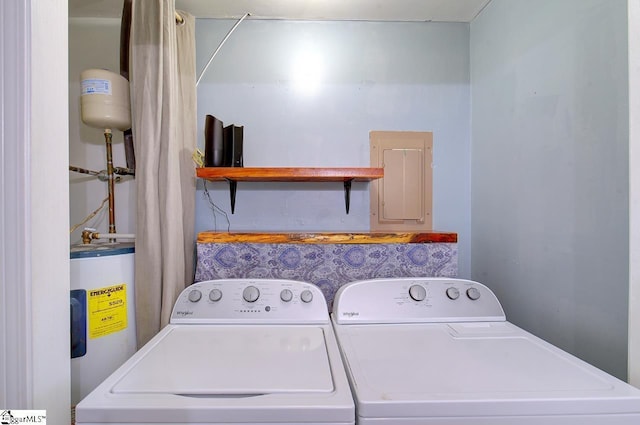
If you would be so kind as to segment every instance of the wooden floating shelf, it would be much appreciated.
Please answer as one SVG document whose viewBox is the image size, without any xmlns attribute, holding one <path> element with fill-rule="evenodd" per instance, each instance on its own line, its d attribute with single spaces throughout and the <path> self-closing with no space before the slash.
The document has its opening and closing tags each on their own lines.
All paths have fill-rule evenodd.
<svg viewBox="0 0 640 425">
<path fill-rule="evenodd" d="M 288 181 L 309 182 L 329 182 L 336 181 L 343 182 L 348 180 L 359 181 L 369 181 L 381 178 L 383 177 L 383 168 L 317 168 L 279 167 L 207 167 L 207 168 L 197 168 L 197 176 L 212 181 L 228 180 L 243 181 L 279 181 L 284 182 Z"/>
<path fill-rule="evenodd" d="M 384 174 L 383 168 L 372 168 L 358 167 L 354 168 L 294 167 L 206 167 L 196 169 L 197 177 L 212 181 L 228 181 L 230 185 L 231 209 L 233 214 L 235 207 L 235 198 L 237 183 L 242 181 L 247 182 L 342 182 L 344 186 L 346 211 L 348 215 L 349 210 L 351 181 L 369 181 L 382 178 Z"/>
</svg>

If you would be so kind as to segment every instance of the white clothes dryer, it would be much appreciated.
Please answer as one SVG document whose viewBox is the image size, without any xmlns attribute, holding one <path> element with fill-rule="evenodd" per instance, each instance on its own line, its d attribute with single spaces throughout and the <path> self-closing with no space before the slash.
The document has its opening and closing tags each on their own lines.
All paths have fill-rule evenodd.
<svg viewBox="0 0 640 425">
<path fill-rule="evenodd" d="M 195 283 L 184 290 L 176 301 L 169 324 L 77 405 L 75 416 L 77 425 L 150 424 L 220 424 L 253 425 L 270 424 L 341 425 L 354 424 L 355 417 L 354 404 L 329 317 L 326 301 L 321 291 L 314 285 L 297 281 L 257 279 L 229 279 Z"/>
<path fill-rule="evenodd" d="M 334 299 L 332 319 L 356 405 L 356 423 L 360 425 L 421 425 L 444 424 L 469 425 L 596 425 L 640 425 L 640 390 L 596 368 L 506 321 L 503 309 L 490 289 L 474 281 L 444 278 L 396 278 L 353 282 L 339 289 Z"/>
</svg>

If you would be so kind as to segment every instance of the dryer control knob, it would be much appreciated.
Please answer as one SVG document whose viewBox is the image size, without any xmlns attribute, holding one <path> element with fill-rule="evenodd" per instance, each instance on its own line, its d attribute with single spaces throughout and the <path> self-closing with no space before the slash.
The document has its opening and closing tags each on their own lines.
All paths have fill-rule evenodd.
<svg viewBox="0 0 640 425">
<path fill-rule="evenodd" d="M 193 302 L 197 302 L 201 299 L 202 295 L 201 291 L 197 289 L 194 289 L 189 292 L 188 297 L 189 301 Z"/>
<path fill-rule="evenodd" d="M 243 293 L 243 297 L 245 301 L 250 302 L 254 302 L 259 298 L 260 294 L 260 292 L 258 288 L 254 286 L 249 286 L 244 289 Z"/>
<path fill-rule="evenodd" d="M 454 300 L 458 299 L 460 294 L 459 290 L 457 288 L 453 287 L 449 287 L 446 291 L 446 294 L 449 299 Z"/>
<path fill-rule="evenodd" d="M 480 298 L 481 295 L 479 290 L 477 288 L 473 287 L 470 288 L 466 291 L 468 298 L 472 300 L 476 300 Z"/>
<path fill-rule="evenodd" d="M 214 288 L 216 289 L 212 289 L 209 294 L 209 298 L 210 300 L 215 302 L 219 301 L 222 297 L 222 292 L 220 289 Z"/>
<path fill-rule="evenodd" d="M 312 301 L 313 297 L 313 293 L 309 290 L 303 290 L 300 295 L 301 300 L 306 303 L 308 303 Z"/>
<path fill-rule="evenodd" d="M 288 302 L 292 300 L 293 296 L 293 294 L 291 290 L 287 289 L 283 289 L 280 293 L 280 297 L 283 302 Z"/>
<path fill-rule="evenodd" d="M 412 299 L 416 301 L 423 301 L 426 297 L 426 291 L 424 287 L 420 285 L 412 285 L 409 289 L 409 294 Z"/>
</svg>

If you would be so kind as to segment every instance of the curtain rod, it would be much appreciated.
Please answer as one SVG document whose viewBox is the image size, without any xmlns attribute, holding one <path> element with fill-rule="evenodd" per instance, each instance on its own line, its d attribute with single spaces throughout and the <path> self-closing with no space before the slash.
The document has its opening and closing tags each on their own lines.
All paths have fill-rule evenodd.
<svg viewBox="0 0 640 425">
<path fill-rule="evenodd" d="M 179 14 L 176 10 L 175 15 L 176 24 L 183 24 L 184 22 L 184 20 L 180 14 Z"/>
</svg>

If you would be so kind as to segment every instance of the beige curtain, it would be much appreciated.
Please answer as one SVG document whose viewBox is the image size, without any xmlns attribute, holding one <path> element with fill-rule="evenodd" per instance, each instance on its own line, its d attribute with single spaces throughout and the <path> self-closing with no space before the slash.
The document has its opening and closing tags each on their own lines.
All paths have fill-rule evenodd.
<svg viewBox="0 0 640 425">
<path fill-rule="evenodd" d="M 179 293 L 193 281 L 195 173 L 191 156 L 196 144 L 196 94 L 194 17 L 180 11 L 184 23 L 176 24 L 174 0 L 133 1 L 130 46 L 130 78 L 132 109 L 132 127 L 136 157 L 137 200 L 135 282 L 137 341 L 139 348 L 168 323 L 173 305 Z"/>
</svg>

